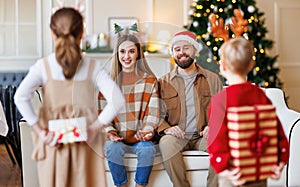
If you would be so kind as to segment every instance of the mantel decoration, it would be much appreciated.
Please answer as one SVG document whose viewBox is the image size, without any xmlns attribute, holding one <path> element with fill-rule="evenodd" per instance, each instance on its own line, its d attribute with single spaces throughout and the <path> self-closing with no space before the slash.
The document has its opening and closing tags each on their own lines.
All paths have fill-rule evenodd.
<svg viewBox="0 0 300 187">
<path fill-rule="evenodd" d="M 91 34 L 86 36 L 85 39 L 83 39 L 84 44 L 82 48 L 84 49 L 82 50 L 88 53 L 111 53 L 112 51 L 113 50 L 109 48 L 108 43 L 108 35 L 104 33 L 99 33 L 101 34 Z"/>
</svg>

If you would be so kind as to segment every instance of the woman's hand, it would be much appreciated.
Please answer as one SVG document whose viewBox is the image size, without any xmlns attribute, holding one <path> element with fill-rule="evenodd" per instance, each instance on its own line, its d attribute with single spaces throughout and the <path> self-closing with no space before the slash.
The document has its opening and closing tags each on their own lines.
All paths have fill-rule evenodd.
<svg viewBox="0 0 300 187">
<path fill-rule="evenodd" d="M 35 133 L 39 136 L 40 140 L 46 144 L 51 146 L 55 146 L 57 143 L 57 136 L 56 138 L 54 132 L 48 131 L 47 132 L 44 128 L 43 130 L 38 123 L 35 123 L 32 127 Z"/>
<path fill-rule="evenodd" d="M 239 169 L 237 168 L 233 170 L 225 170 L 219 173 L 218 176 L 222 178 L 223 178 L 228 181 L 235 186 L 239 186 L 245 183 L 247 181 L 243 180 L 239 180 L 241 176 L 241 173 Z"/>
<path fill-rule="evenodd" d="M 117 133 L 116 131 L 109 131 L 107 134 L 108 139 L 111 141 L 118 142 L 116 141 L 121 141 L 125 138 L 120 137 Z"/>
<path fill-rule="evenodd" d="M 152 139 L 153 135 L 153 133 L 151 132 L 144 132 L 140 130 L 136 132 L 135 137 L 137 140 L 142 141 L 148 141 Z"/>
</svg>

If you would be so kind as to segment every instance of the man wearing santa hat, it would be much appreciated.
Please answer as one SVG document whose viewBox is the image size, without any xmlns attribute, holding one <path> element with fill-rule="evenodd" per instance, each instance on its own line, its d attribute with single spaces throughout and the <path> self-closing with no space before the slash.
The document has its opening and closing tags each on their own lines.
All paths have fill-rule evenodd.
<svg viewBox="0 0 300 187">
<path fill-rule="evenodd" d="M 172 182 L 174 187 L 186 187 L 190 186 L 187 180 L 185 167 L 182 155 L 182 151 L 191 150 L 196 150 L 207 151 L 206 141 L 208 128 L 208 121 L 207 112 L 211 97 L 222 89 L 222 82 L 216 74 L 202 68 L 195 61 L 195 57 L 200 51 L 202 47 L 196 40 L 196 35 L 189 31 L 182 31 L 175 34 L 170 43 L 170 51 L 176 65 L 174 69 L 159 80 L 159 89 L 162 102 L 161 112 L 162 116 L 157 132 L 161 137 L 159 142 L 159 146 L 165 168 Z M 217 177 L 210 167 L 206 186 L 213 187 L 217 186 Z"/>
</svg>

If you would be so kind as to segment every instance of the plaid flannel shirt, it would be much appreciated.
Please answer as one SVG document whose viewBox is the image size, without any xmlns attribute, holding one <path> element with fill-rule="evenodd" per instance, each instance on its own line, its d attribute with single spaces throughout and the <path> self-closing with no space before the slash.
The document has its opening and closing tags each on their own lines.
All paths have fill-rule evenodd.
<svg viewBox="0 0 300 187">
<path fill-rule="evenodd" d="M 138 130 L 142 130 L 144 132 L 154 132 L 159 122 L 159 108 L 158 87 L 156 78 L 145 73 L 141 79 L 134 84 L 128 85 L 122 85 L 121 87 L 126 103 L 114 119 L 110 125 L 105 128 L 106 132 L 113 131 L 117 131 L 118 135 L 124 138 L 124 142 L 134 143 L 135 141 L 134 135 Z M 101 93 L 98 93 L 98 114 L 102 111 L 106 104 L 105 100 Z"/>
</svg>

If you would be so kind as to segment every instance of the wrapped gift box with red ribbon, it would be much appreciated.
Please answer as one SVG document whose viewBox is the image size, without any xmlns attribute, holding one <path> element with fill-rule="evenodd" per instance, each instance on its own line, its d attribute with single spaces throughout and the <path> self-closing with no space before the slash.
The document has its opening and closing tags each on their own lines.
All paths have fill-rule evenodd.
<svg viewBox="0 0 300 187">
<path fill-rule="evenodd" d="M 80 117 L 78 118 L 62 119 L 54 120 L 50 120 L 48 123 L 49 127 L 49 131 L 51 131 L 55 133 L 55 137 L 58 139 L 58 143 L 62 143 L 65 144 L 69 143 L 86 141 L 87 139 L 86 122 L 86 118 L 84 117 Z"/>
<path fill-rule="evenodd" d="M 241 179 L 248 181 L 252 181 L 265 179 L 269 177 L 273 174 L 272 169 L 274 165 L 277 165 L 278 158 L 277 137 L 277 120 L 274 106 L 270 105 L 258 105 L 254 106 L 230 107 L 227 111 L 228 128 L 229 132 L 229 144 L 232 161 L 232 168 L 240 168 L 242 175 Z"/>
</svg>

